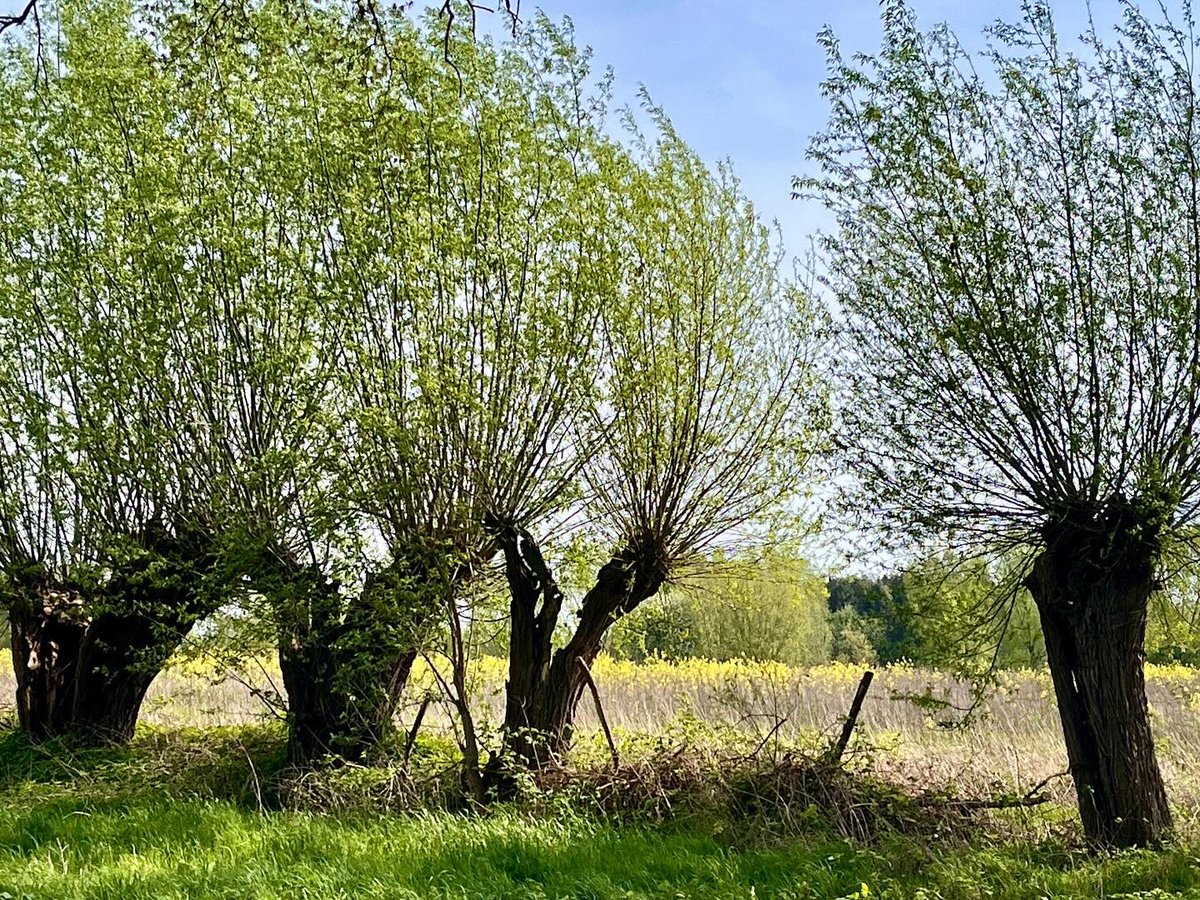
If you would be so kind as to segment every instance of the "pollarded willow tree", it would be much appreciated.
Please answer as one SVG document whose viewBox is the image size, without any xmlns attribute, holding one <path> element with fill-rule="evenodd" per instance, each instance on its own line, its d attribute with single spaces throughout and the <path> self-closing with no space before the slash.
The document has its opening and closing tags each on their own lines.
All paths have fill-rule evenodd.
<svg viewBox="0 0 1200 900">
<path fill-rule="evenodd" d="M 211 493 L 192 465 L 200 448 L 180 445 L 187 410 L 173 384 L 170 337 L 183 323 L 165 288 L 170 277 L 153 232 L 159 190 L 174 176 L 160 161 L 168 122 L 156 95 L 164 88 L 145 44 L 130 37 L 122 15 L 78 15 L 67 9 L 52 71 L 35 82 L 35 53 L 28 44 L 7 46 L 0 61 L 0 138 L 5 149 L 0 167 L 0 474 L 0 572 L 11 629 L 19 720 L 32 739 L 64 735 L 100 742 L 128 740 L 148 685 L 191 628 L 217 601 L 207 585 L 214 568 L 216 528 Z"/>
<path fill-rule="evenodd" d="M 977 548 L 1025 547 L 1032 552 L 1026 582 L 1038 607 L 1084 829 L 1094 845 L 1136 845 L 1159 842 L 1172 823 L 1148 719 L 1142 666 L 1148 602 L 1158 588 L 1163 554 L 1194 541 L 1200 502 L 1200 166 L 1194 43 L 1190 28 L 1147 19 L 1130 3 L 1112 44 L 1089 32 L 1081 56 L 1063 49 L 1046 6 L 1032 5 L 1018 24 L 994 26 L 985 75 L 945 28 L 922 35 L 903 2 L 884 7 L 885 41 L 880 55 L 846 61 L 828 33 L 830 126 L 809 149 L 825 173 L 798 186 L 824 199 L 840 226 L 825 242 L 829 285 L 841 308 L 848 348 L 842 428 L 864 486 L 899 528 Z"/>
<path fill-rule="evenodd" d="M 189 410 L 184 439 L 210 450 L 197 456 L 197 475 L 212 488 L 226 522 L 220 556 L 229 599 L 274 634 L 288 707 L 288 759 L 302 765 L 331 754 L 358 761 L 388 731 L 415 644 L 412 585 L 397 575 L 397 564 L 368 549 L 346 480 L 352 415 L 339 388 L 344 357 L 339 302 L 345 281 L 335 259 L 346 250 L 339 218 L 348 191 L 346 171 L 362 158 L 369 104 L 374 34 L 337 7 L 299 11 L 295 4 L 216 3 L 163 16 L 151 6 L 136 13 L 163 50 L 158 63 L 171 89 L 162 100 L 171 110 L 170 159 L 177 176 L 170 196 L 163 191 L 159 246 L 171 254 L 171 296 L 186 316 L 171 342 L 179 366 L 174 378 Z"/>
<path fill-rule="evenodd" d="M 620 275 L 601 322 L 600 359 L 591 416 L 578 438 L 588 453 L 580 472 L 586 487 L 581 503 L 596 539 L 613 549 L 578 606 L 577 619 L 564 646 L 555 647 L 551 638 L 564 610 L 564 598 L 530 528 L 513 528 L 500 536 L 512 606 L 511 644 L 502 758 L 539 766 L 558 756 L 570 742 L 575 713 L 592 663 L 611 624 L 657 593 L 665 583 L 692 572 L 712 548 L 752 541 L 766 520 L 797 495 L 806 462 L 822 436 L 824 397 L 814 361 L 821 318 L 817 309 L 780 273 L 781 255 L 726 166 L 712 173 L 679 137 L 658 109 L 649 108 L 658 132 L 652 145 L 632 130 L 635 150 L 613 147 L 600 164 L 618 219 L 614 224 Z"/>
<path fill-rule="evenodd" d="M 355 426 L 351 466 L 363 510 L 394 558 L 419 545 L 431 553 L 426 610 L 438 611 L 452 635 L 459 633 L 467 588 L 480 577 L 515 524 L 539 522 L 576 493 L 578 420 L 591 408 L 600 310 L 615 278 L 607 223 L 613 211 L 600 187 L 594 155 L 604 103 L 603 88 L 593 97 L 588 88 L 588 60 L 572 46 L 569 34 L 540 19 L 519 41 L 500 51 L 456 32 L 452 67 L 437 52 L 440 30 L 425 33 L 399 70 L 387 76 L 408 124 L 404 135 L 391 133 L 397 113 L 379 108 L 380 127 L 339 220 L 347 243 L 337 266 L 348 276 L 343 309 L 346 346 L 343 389 L 352 403 Z M 470 730 L 461 683 L 451 691 Z M 399 59 L 399 45 L 390 53 L 389 68 Z"/>
<path fill-rule="evenodd" d="M 608 208 L 589 157 L 604 99 L 587 100 L 585 59 L 545 21 L 519 45 L 501 52 L 453 31 L 453 66 L 444 60 L 441 22 L 420 31 L 397 14 L 366 28 L 336 7 L 297 17 L 281 5 L 250 3 L 171 19 L 162 32 L 177 87 L 173 102 L 180 123 L 175 164 L 186 174 L 174 222 L 179 294 L 194 312 L 177 342 L 196 428 L 218 443 L 204 475 L 221 488 L 230 523 L 224 558 L 277 631 L 291 727 L 288 754 L 299 764 L 330 754 L 358 760 L 388 732 L 411 666 L 437 620 L 458 628 L 460 597 L 496 552 L 495 530 L 509 520 L 535 521 L 575 487 L 574 421 L 589 405 L 604 272 Z"/>
<path fill-rule="evenodd" d="M 12 559 L 8 574 L 23 720 L 34 735 L 84 728 L 114 737 L 131 735 L 142 693 L 193 622 L 220 603 L 237 601 L 276 633 L 289 708 L 289 757 L 303 763 L 330 753 L 358 759 L 388 728 L 425 612 L 413 582 L 368 548 L 347 479 L 351 412 L 341 393 L 339 297 L 346 278 L 332 259 L 344 250 L 337 219 L 354 187 L 343 175 L 366 155 L 376 33 L 337 7 L 295 17 L 296 6 L 224 3 L 183 11 L 119 2 L 64 7 L 59 74 L 44 87 L 33 80 L 28 49 L 9 72 L 13 190 L 7 208 L 6 326 L 11 448 Z M 166 552 L 184 527 L 202 549 L 203 583 Z M 83 725 L 37 725 L 36 716 L 85 716 Z"/>
</svg>

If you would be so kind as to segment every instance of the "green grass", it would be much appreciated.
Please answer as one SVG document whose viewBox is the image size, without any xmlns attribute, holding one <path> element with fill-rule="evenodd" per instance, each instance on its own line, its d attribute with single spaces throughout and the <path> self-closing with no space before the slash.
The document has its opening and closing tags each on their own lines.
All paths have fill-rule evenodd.
<svg viewBox="0 0 1200 900">
<path fill-rule="evenodd" d="M 998 842 L 972 847 L 945 845 L 931 834 L 918 841 L 893 834 L 867 846 L 815 834 L 782 840 L 748 839 L 735 819 L 708 823 L 618 824 L 551 802 L 540 815 L 505 808 L 482 816 L 432 812 L 385 815 L 261 811 L 253 773 L 266 780 L 279 761 L 279 734 L 269 728 L 202 732 L 144 732 L 131 749 L 92 751 L 31 747 L 13 734 L 0 739 L 0 898 L 30 898 L 364 898 L 829 898 L 861 896 L 865 884 L 871 897 L 975 898 L 1200 896 L 1200 849 L 1189 845 L 1092 859 L 1057 842 Z"/>
<path fill-rule="evenodd" d="M 983 850 L 917 848 L 897 840 L 871 849 L 839 842 L 797 842 L 769 848 L 731 850 L 708 834 L 612 825 L 576 815 L 555 821 L 508 813 L 469 818 L 443 813 L 380 818 L 338 817 L 282 812 L 259 814 L 223 801 L 139 798 L 134 800 L 76 801 L 60 798 L 0 814 L 0 892 L 37 898 L 410 898 L 828 898 L 857 894 L 865 883 L 873 896 L 930 898 L 1156 896 L 1184 893 L 1200 897 L 1199 861 L 1186 849 L 1135 853 L 1094 861 L 1053 848 L 1022 846 Z"/>
</svg>

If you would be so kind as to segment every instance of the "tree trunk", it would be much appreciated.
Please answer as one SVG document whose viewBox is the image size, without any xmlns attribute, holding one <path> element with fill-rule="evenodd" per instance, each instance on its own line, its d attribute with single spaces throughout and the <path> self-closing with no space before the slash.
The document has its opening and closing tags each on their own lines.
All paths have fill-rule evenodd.
<svg viewBox="0 0 1200 900">
<path fill-rule="evenodd" d="M 1104 513 L 1088 522 L 1072 525 L 1059 524 L 1047 529 L 1047 549 L 1036 559 L 1028 584 L 1038 607 L 1083 828 L 1088 842 L 1097 848 L 1159 845 L 1171 827 L 1171 816 L 1153 742 L 1144 685 L 1144 643 L 1149 599 L 1155 587 L 1154 572 L 1157 550 L 1154 535 L 1136 520 L 1127 504 L 1112 500 Z"/>
<path fill-rule="evenodd" d="M 375 683 L 363 685 L 368 696 L 361 701 L 354 691 L 348 667 L 338 650 L 318 640 L 294 640 L 280 645 L 279 655 L 281 671 L 289 707 L 288 759 L 293 765 L 307 766 L 329 755 L 350 762 L 361 762 L 391 731 L 396 708 L 416 656 L 415 650 L 406 651 L 379 665 Z M 360 666 L 358 675 L 366 674 Z"/>
<path fill-rule="evenodd" d="M 655 594 L 665 581 L 666 569 L 659 543 L 651 538 L 629 544 L 600 569 L 596 582 L 582 601 L 577 628 L 565 646 L 553 652 L 551 641 L 563 598 L 532 537 L 523 529 L 510 527 L 500 530 L 499 541 L 505 556 L 511 603 L 511 638 L 504 724 L 504 746 L 488 765 L 489 787 L 502 793 L 511 778 L 504 773 L 514 765 L 537 770 L 559 760 L 568 748 L 572 737 L 575 713 L 586 684 L 586 671 L 599 653 L 606 632 L 615 620 Z"/>
<path fill-rule="evenodd" d="M 288 565 L 282 576 L 276 571 L 272 598 L 281 621 L 279 660 L 289 708 L 288 759 L 294 765 L 307 766 L 329 755 L 350 762 L 360 762 L 392 732 L 396 710 L 432 612 L 425 572 L 420 563 L 410 560 L 387 567 L 369 578 L 358 596 L 344 597 L 341 587 L 312 566 Z"/>
<path fill-rule="evenodd" d="M 35 741 L 65 736 L 89 744 L 127 743 L 133 736 L 142 702 L 151 683 L 180 645 L 195 622 L 208 613 L 212 604 L 199 584 L 209 559 L 183 542 L 149 530 L 143 537 L 151 549 L 120 566 L 106 584 L 85 597 L 77 586 L 53 585 L 40 569 L 11 574 L 9 612 L 18 717 L 22 729 Z"/>
<path fill-rule="evenodd" d="M 539 743 L 534 732 L 538 727 L 537 722 L 546 717 L 535 710 L 542 700 L 544 683 L 550 676 L 553 634 L 563 602 L 562 594 L 536 543 L 526 530 L 513 526 L 494 526 L 505 558 L 505 571 L 510 590 L 510 642 L 505 714 L 503 729 L 505 748 L 489 762 L 487 777 L 490 787 L 501 787 L 503 758 L 507 753 L 526 764 L 531 764 L 539 758 Z"/>
</svg>

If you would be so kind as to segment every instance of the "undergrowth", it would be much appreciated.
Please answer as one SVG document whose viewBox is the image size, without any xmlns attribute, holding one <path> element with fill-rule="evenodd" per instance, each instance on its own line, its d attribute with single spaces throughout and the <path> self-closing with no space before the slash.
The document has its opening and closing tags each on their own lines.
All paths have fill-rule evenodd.
<svg viewBox="0 0 1200 900">
<path fill-rule="evenodd" d="M 625 736 L 615 767 L 608 747 L 583 741 L 571 766 L 524 782 L 515 802 L 461 812 L 456 751 L 441 737 L 419 740 L 407 766 L 331 767 L 300 773 L 285 768 L 283 731 L 277 726 L 191 730 L 141 729 L 130 748 L 84 749 L 57 743 L 33 746 L 17 733 L 0 734 L 0 898 L 430 898 L 816 898 L 1121 897 L 1200 896 L 1200 850 L 1189 845 L 1096 858 L 1081 851 L 1069 811 L 1059 806 L 998 812 L 969 809 L 948 785 L 935 792 L 907 792 L 873 775 L 861 746 L 843 766 L 786 743 L 725 737 L 686 723 L 660 736 Z"/>
</svg>

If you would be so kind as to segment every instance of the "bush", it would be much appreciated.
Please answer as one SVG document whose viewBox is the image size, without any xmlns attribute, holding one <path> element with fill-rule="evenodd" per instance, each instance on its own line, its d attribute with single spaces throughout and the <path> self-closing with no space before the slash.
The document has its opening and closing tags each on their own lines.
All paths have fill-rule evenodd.
<svg viewBox="0 0 1200 900">
<path fill-rule="evenodd" d="M 607 648 L 616 657 L 639 661 L 651 656 L 666 659 L 704 658 L 717 660 L 744 659 L 781 662 L 790 665 L 814 665 L 829 661 L 831 636 L 825 584 L 802 559 L 770 552 L 754 559 L 717 560 L 718 572 L 693 579 L 688 585 L 663 592 L 662 596 L 617 622 Z"/>
<path fill-rule="evenodd" d="M 851 606 L 845 606 L 830 615 L 831 641 L 831 657 L 832 661 L 873 666 L 878 660 L 877 648 L 882 642 L 883 627 L 879 620 L 864 616 Z"/>
</svg>

